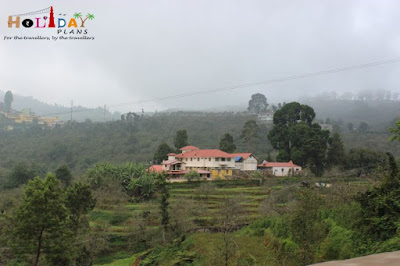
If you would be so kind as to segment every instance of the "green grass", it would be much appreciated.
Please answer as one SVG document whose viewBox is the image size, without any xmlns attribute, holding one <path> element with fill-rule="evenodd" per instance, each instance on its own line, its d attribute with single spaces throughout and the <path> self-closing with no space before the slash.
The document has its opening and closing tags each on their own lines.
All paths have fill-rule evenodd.
<svg viewBox="0 0 400 266">
<path fill-rule="evenodd" d="M 105 222 L 109 223 L 113 218 L 114 215 L 113 215 L 112 211 L 106 210 L 102 210 L 96 209 L 90 213 L 89 217 L 91 221 L 98 222 Z"/>
<path fill-rule="evenodd" d="M 135 257 L 130 254 L 129 254 L 126 252 L 118 252 L 116 253 L 115 253 L 100 257 L 100 258 L 95 261 L 95 265 L 110 265 L 114 266 L 118 265 L 123 266 L 128 265 L 130 266 L 135 259 Z"/>
<path fill-rule="evenodd" d="M 119 259 L 115 260 L 110 263 L 105 264 L 101 264 L 101 265 L 106 266 L 131 266 L 135 261 L 137 257 L 135 255 L 127 258 L 121 259 Z M 99 265 L 97 264 L 96 264 L 94 265 Z"/>
</svg>

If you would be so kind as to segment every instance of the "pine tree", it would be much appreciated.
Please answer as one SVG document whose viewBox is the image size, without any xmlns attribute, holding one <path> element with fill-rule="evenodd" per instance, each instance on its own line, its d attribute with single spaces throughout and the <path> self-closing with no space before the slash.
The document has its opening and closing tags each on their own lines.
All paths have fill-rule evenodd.
<svg viewBox="0 0 400 266">
<path fill-rule="evenodd" d="M 236 149 L 236 146 L 235 146 L 233 137 L 228 133 L 225 133 L 225 134 L 222 139 L 221 137 L 220 144 L 220 149 L 225 152 L 229 153 L 233 153 Z"/>
<path fill-rule="evenodd" d="M 167 159 L 168 158 L 168 154 L 174 152 L 173 148 L 171 148 L 168 144 L 164 143 L 163 143 L 159 145 L 155 154 L 154 155 L 154 161 L 158 162 L 156 163 L 161 163 L 162 161 Z"/>
<path fill-rule="evenodd" d="M 174 138 L 174 144 L 176 149 L 178 150 L 182 148 L 183 147 L 188 145 L 188 138 L 187 131 L 184 129 L 180 130 L 179 129 L 176 133 L 176 136 Z"/>
<path fill-rule="evenodd" d="M 13 95 L 11 91 L 7 91 L 4 97 L 4 106 L 5 112 L 10 113 L 12 109 L 12 105 L 13 99 L 14 101 Z"/>
<path fill-rule="evenodd" d="M 55 174 L 57 179 L 62 182 L 65 186 L 69 186 L 71 182 L 72 178 L 72 174 L 67 165 L 62 165 L 64 166 L 61 166 L 57 169 Z"/>
<path fill-rule="evenodd" d="M 343 166 L 345 162 L 345 151 L 343 141 L 342 141 L 339 133 L 334 133 L 332 137 L 330 138 L 329 143 L 329 147 L 327 153 L 327 164 L 329 167 L 336 166 Z"/>
<path fill-rule="evenodd" d="M 245 124 L 242 131 L 241 136 L 240 136 L 243 140 L 248 146 L 250 152 L 254 152 L 255 144 L 256 141 L 259 137 L 260 128 L 258 126 L 255 120 L 248 120 Z"/>
</svg>

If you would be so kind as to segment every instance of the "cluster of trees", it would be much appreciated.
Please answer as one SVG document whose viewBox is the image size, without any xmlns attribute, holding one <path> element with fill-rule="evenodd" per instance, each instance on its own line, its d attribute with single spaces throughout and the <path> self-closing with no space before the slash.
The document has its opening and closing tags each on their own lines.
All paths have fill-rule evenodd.
<svg viewBox="0 0 400 266">
<path fill-rule="evenodd" d="M 275 112 L 280 109 L 285 105 L 286 105 L 286 102 L 276 104 L 272 104 L 270 109 L 268 109 L 269 104 L 268 104 L 266 96 L 260 93 L 257 93 L 252 95 L 250 101 L 249 100 L 247 111 L 251 113 L 258 114 L 264 113 L 270 111 Z"/>
<path fill-rule="evenodd" d="M 309 106 L 300 104 L 296 102 L 292 102 L 287 104 L 275 113 L 273 118 L 274 128 L 269 132 L 268 137 L 273 147 L 279 151 L 277 158 L 278 161 L 287 161 L 291 160 L 295 163 L 305 167 L 309 167 L 315 175 L 320 175 L 323 173 L 325 160 L 325 155 L 328 147 L 329 131 L 322 130 L 319 124 L 313 122 L 315 115 L 314 110 Z"/>
<path fill-rule="evenodd" d="M 54 174 L 49 173 L 43 178 L 37 177 L 35 166 L 19 165 L 14 169 L 8 178 L 18 180 L 7 184 L 2 192 L 6 193 L 5 198 L 0 198 L 0 243 L 4 247 L 0 252 L 0 261 L 17 264 L 38 265 L 46 264 L 53 265 L 91 265 L 98 254 L 108 248 L 108 240 L 101 229 L 89 227 L 89 212 L 93 210 L 96 202 L 101 206 L 117 205 L 128 200 L 141 202 L 160 198 L 160 225 L 162 229 L 164 242 L 169 241 L 175 230 L 180 230 L 180 226 L 172 230 L 170 224 L 176 221 L 174 217 L 170 217 L 169 194 L 165 175 L 146 171 L 145 165 L 128 163 L 119 165 L 108 163 L 100 163 L 88 169 L 78 182 L 72 176 L 71 172 L 67 166 L 58 167 Z M 22 199 L 11 200 L 6 197 L 11 193 L 22 190 L 23 194 Z"/>
<path fill-rule="evenodd" d="M 274 128 L 269 132 L 268 137 L 274 148 L 278 150 L 277 161 L 287 161 L 291 160 L 295 163 L 308 168 L 317 176 L 321 176 L 325 170 L 334 167 L 344 170 L 357 169 L 357 175 L 370 173 L 380 167 L 385 167 L 385 153 L 365 148 L 350 148 L 347 153 L 339 131 L 332 134 L 326 130 L 322 130 L 319 124 L 314 122 L 315 118 L 315 113 L 312 107 L 300 104 L 296 102 L 292 102 L 285 105 L 274 114 Z"/>
<path fill-rule="evenodd" d="M 47 171 L 43 166 L 33 163 L 29 165 L 23 162 L 16 164 L 11 170 L 0 179 L 0 189 L 14 189 L 26 184 L 35 177 L 40 176 L 44 176 Z M 54 171 L 57 179 L 64 185 L 68 187 L 71 183 L 72 179 L 72 174 L 70 170 L 67 165 L 63 165 L 59 167 Z"/>
<path fill-rule="evenodd" d="M 88 214 L 94 207 L 96 202 L 92 194 L 91 186 L 78 182 L 70 185 L 70 171 L 64 167 L 60 167 L 57 174 L 63 181 L 59 180 L 55 174 L 49 173 L 44 178 L 36 177 L 30 180 L 24 188 L 23 197 L 16 206 L 3 206 L 3 215 L 0 219 L 1 228 L 0 241 L 5 248 L 0 255 L 2 261 L 16 264 L 37 265 L 45 263 L 52 265 L 69 265 L 73 264 L 88 265 L 92 263 L 94 256 L 102 250 L 92 248 L 92 244 L 99 240 L 90 232 Z"/>
<path fill-rule="evenodd" d="M 263 124 L 261 128 L 254 119 L 252 119 L 245 122 L 239 137 L 241 146 L 243 151 L 255 153 L 261 149 L 267 147 L 268 154 L 271 151 L 267 141 L 266 136 L 267 128 Z M 166 143 L 162 143 L 158 146 L 153 158 L 156 163 L 160 163 L 168 158 L 168 153 L 181 153 L 180 148 L 189 145 L 188 135 L 186 129 L 181 129 L 176 132 L 174 139 L 174 143 L 175 149 L 171 147 Z M 219 149 L 228 153 L 232 153 L 238 151 L 236 144 L 235 144 L 233 136 L 229 133 L 225 133 L 221 138 L 219 144 Z M 265 154 L 265 151 L 260 153 L 260 154 Z M 260 158 L 264 157 L 261 155 Z"/>
<path fill-rule="evenodd" d="M 160 144 L 157 149 L 155 153 L 153 158 L 156 163 L 160 163 L 168 158 L 168 154 L 171 153 L 180 153 L 180 149 L 185 146 L 189 145 L 188 136 L 187 132 L 185 129 L 181 129 L 177 131 L 173 140 L 174 142 L 175 149 L 171 147 L 166 143 L 165 142 Z"/>
<path fill-rule="evenodd" d="M 340 260 L 380 252 L 394 251 L 400 249 L 400 244 L 398 232 L 398 223 L 400 219 L 400 209 L 396 206 L 400 203 L 399 190 L 400 176 L 394 158 L 389 154 L 391 170 L 379 184 L 369 188 L 351 187 L 339 183 L 335 183 L 336 188 L 332 188 L 324 190 L 317 190 L 309 188 L 304 188 L 294 193 L 287 188 L 270 198 L 264 208 L 268 213 L 268 217 L 261 221 L 250 226 L 254 232 L 263 235 L 265 245 L 272 251 L 277 264 L 292 265 L 306 265 L 329 260 Z M 286 195 L 292 194 L 292 199 Z M 293 196 L 298 199 L 293 201 Z"/>
<path fill-rule="evenodd" d="M 149 172 L 144 164 L 125 163 L 123 164 L 99 163 L 88 169 L 85 173 L 83 179 L 96 191 L 106 191 L 111 192 L 117 195 L 123 195 L 132 200 L 138 201 L 149 200 L 155 196 L 156 191 L 160 189 L 164 184 L 166 177 L 163 173 L 156 173 L 151 171 Z"/>
</svg>

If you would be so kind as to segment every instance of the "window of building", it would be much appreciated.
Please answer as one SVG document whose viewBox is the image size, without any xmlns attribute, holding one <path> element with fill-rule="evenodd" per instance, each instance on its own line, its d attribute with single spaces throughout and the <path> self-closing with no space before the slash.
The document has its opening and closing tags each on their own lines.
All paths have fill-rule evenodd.
<svg viewBox="0 0 400 266">
<path fill-rule="evenodd" d="M 219 161 L 219 158 L 215 158 L 215 161 Z"/>
<path fill-rule="evenodd" d="M 208 158 L 209 161 L 211 161 L 211 158 Z"/>
<path fill-rule="evenodd" d="M 196 159 L 199 161 L 200 161 L 200 158 Z"/>
<path fill-rule="evenodd" d="M 221 161 L 225 161 L 225 158 L 221 158 Z"/>
<path fill-rule="evenodd" d="M 191 161 L 193 161 L 192 157 L 190 160 Z"/>
<path fill-rule="evenodd" d="M 231 160 L 231 158 L 229 158 L 226 160 L 230 162 Z"/>
</svg>

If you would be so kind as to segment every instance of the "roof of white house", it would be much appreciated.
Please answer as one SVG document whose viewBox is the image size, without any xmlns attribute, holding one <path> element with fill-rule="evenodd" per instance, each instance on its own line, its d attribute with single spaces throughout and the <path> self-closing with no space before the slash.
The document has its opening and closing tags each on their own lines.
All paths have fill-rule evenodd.
<svg viewBox="0 0 400 266">
<path fill-rule="evenodd" d="M 258 165 L 258 167 L 264 168 L 273 167 L 300 167 L 302 166 L 296 165 L 292 162 L 294 161 L 284 162 L 270 162 L 264 161 L 263 163 Z"/>
</svg>

